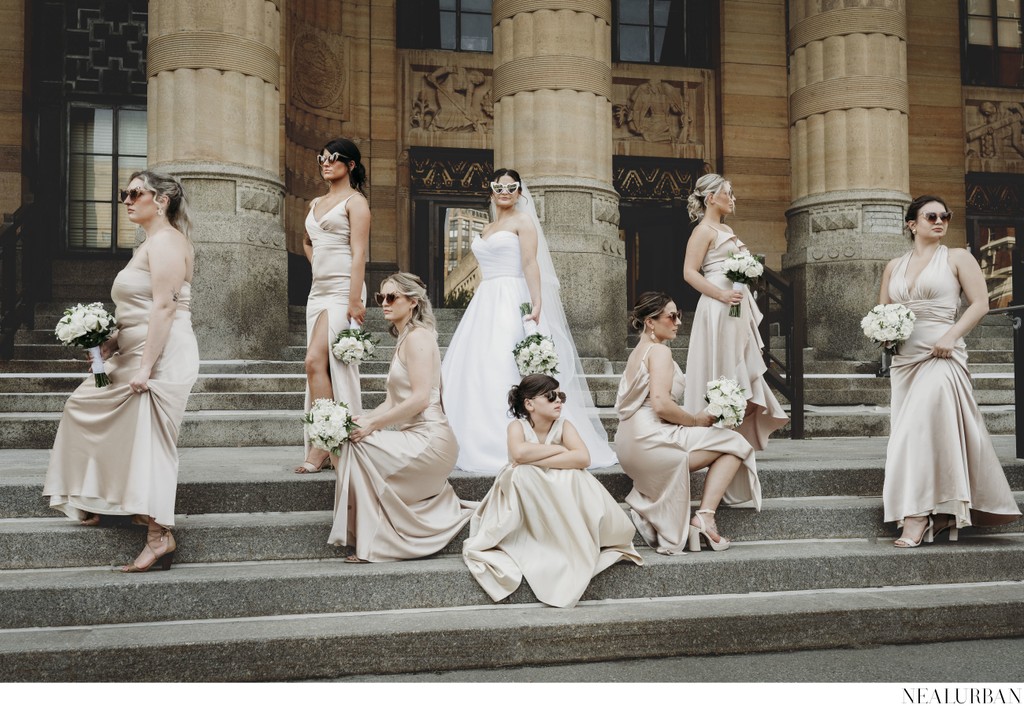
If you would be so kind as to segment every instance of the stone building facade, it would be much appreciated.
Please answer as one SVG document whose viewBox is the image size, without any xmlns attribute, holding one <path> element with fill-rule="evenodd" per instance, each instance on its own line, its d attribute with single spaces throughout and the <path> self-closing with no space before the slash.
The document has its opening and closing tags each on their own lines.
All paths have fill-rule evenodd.
<svg viewBox="0 0 1024 708">
<path fill-rule="evenodd" d="M 358 143 L 368 170 L 371 213 L 370 284 L 399 267 L 422 274 L 439 302 L 446 290 L 445 217 L 449 209 L 487 207 L 486 177 L 493 166 L 514 166 L 530 184 L 562 281 L 564 302 L 582 354 L 618 355 L 625 335 L 624 312 L 637 293 L 650 287 L 670 291 L 686 309 L 697 300 L 680 275 L 690 229 L 683 202 L 697 176 L 713 170 L 731 178 L 739 205 L 730 223 L 748 245 L 798 286 L 806 305 L 809 344 L 821 359 L 869 356 L 855 322 L 875 300 L 883 263 L 906 248 L 901 213 L 912 194 L 940 193 L 954 210 L 949 245 L 971 245 L 988 275 L 993 302 L 1005 304 L 1016 233 L 1024 222 L 1024 81 L 1018 0 L 447 0 L 0 0 L 0 212 L 33 202 L 45 259 L 38 292 L 42 299 L 66 300 L 99 295 L 130 253 L 131 235 L 118 220 L 113 187 L 141 163 L 182 176 L 198 217 L 197 324 L 204 358 L 273 357 L 285 340 L 288 302 L 302 304 L 309 277 L 301 246 L 308 201 L 323 191 L 314 158 L 327 140 L 340 134 Z"/>
</svg>

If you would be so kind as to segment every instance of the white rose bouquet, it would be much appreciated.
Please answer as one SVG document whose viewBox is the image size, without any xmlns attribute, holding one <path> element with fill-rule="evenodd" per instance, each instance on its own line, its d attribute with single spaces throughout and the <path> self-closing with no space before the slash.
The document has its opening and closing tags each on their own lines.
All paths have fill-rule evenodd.
<svg viewBox="0 0 1024 708">
<path fill-rule="evenodd" d="M 734 428 L 740 425 L 744 418 L 747 403 L 746 396 L 746 390 L 740 386 L 736 380 L 722 377 L 707 383 L 705 401 L 709 404 L 704 410 L 717 419 L 714 425 L 718 427 Z"/>
<path fill-rule="evenodd" d="M 536 323 L 531 320 L 523 323 L 527 336 L 514 347 L 513 352 L 518 369 L 522 376 L 538 373 L 551 375 L 558 373 L 558 358 L 552 338 L 541 334 L 537 330 Z M 528 303 L 522 303 L 520 311 L 524 318 L 532 312 L 532 306 Z"/>
<path fill-rule="evenodd" d="M 910 336 L 913 330 L 916 317 L 913 311 L 901 304 L 878 304 L 861 320 L 861 327 L 864 333 L 868 338 L 877 343 L 889 354 L 895 355 L 900 344 Z"/>
<path fill-rule="evenodd" d="M 372 334 L 362 331 L 358 323 L 350 320 L 349 328 L 341 330 L 332 345 L 331 350 L 334 357 L 346 364 L 358 364 L 369 359 L 373 358 L 377 343 L 377 338 Z"/>
<path fill-rule="evenodd" d="M 358 427 L 353 421 L 349 408 L 345 403 L 326 399 L 317 399 L 312 405 L 309 411 L 303 416 L 304 428 L 312 446 L 335 454 L 339 453 L 343 444 L 349 440 L 350 433 Z"/>
<path fill-rule="evenodd" d="M 78 304 L 67 309 L 55 328 L 55 334 L 58 340 L 64 344 L 88 349 L 91 357 L 91 370 L 94 375 L 96 387 L 104 387 L 110 384 L 109 378 L 105 372 L 100 345 L 111 337 L 117 325 L 115 317 L 106 311 L 101 302 L 97 302 L 87 305 Z"/>
<path fill-rule="evenodd" d="M 733 291 L 741 291 L 748 284 L 752 283 L 763 274 L 764 268 L 760 261 L 750 253 L 745 251 L 732 253 L 724 262 L 724 270 L 726 277 L 733 281 Z M 733 317 L 740 317 L 741 306 L 738 302 L 730 307 L 729 315 Z"/>
</svg>

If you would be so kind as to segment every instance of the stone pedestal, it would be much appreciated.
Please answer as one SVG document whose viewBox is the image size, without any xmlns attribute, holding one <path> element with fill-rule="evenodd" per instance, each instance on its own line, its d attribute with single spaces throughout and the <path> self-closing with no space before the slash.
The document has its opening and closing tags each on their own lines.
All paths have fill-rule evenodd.
<svg viewBox="0 0 1024 708">
<path fill-rule="evenodd" d="M 626 264 L 623 245 L 618 236 L 618 196 L 612 186 L 611 43 L 611 3 L 607 0 L 495 0 L 491 8 L 494 25 L 493 95 L 495 104 L 495 167 L 513 167 L 524 177 L 534 197 L 561 284 L 561 296 L 580 355 L 621 358 L 626 331 Z"/>
<path fill-rule="evenodd" d="M 288 342 L 287 264 L 283 224 L 283 184 L 280 173 L 280 12 L 276 4 L 259 0 L 227 0 L 221 4 L 199 0 L 151 0 L 149 12 L 148 89 L 149 163 L 152 169 L 173 174 L 182 180 L 192 211 L 197 258 L 193 290 L 193 316 L 202 359 L 279 358 Z"/>
<path fill-rule="evenodd" d="M 816 3 L 805 0 L 790 0 L 790 124 L 793 200 L 788 216 L 787 254 L 782 258 L 785 272 L 798 284 L 806 301 L 807 341 L 819 358 L 874 359 L 878 350 L 860 333 L 859 320 L 877 301 L 881 274 L 887 260 L 906 250 L 908 242 L 903 237 L 903 213 L 909 200 L 908 135 L 908 96 L 906 58 L 906 13 L 904 0 L 869 0 L 854 7 L 835 7 L 837 3 Z"/>
</svg>

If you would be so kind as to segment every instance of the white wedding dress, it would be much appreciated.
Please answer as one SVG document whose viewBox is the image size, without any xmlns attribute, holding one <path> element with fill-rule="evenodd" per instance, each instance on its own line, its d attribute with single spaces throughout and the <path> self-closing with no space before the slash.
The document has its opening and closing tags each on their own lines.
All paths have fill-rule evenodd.
<svg viewBox="0 0 1024 708">
<path fill-rule="evenodd" d="M 508 392 L 521 378 L 513 354 L 513 347 L 526 336 L 519 305 L 532 301 L 522 268 L 518 235 L 510 231 L 496 231 L 485 238 L 475 237 L 470 245 L 479 263 L 481 280 L 446 352 L 442 365 L 443 398 L 445 410 L 459 445 L 458 468 L 481 475 L 494 475 L 507 464 Z M 574 344 L 568 332 L 549 253 L 538 220 L 533 212 L 534 227 L 538 230 L 538 257 L 542 278 L 542 304 L 539 332 L 554 339 L 559 362 L 556 377 L 568 398 L 561 416 L 571 421 L 579 432 L 591 455 L 590 469 L 615 465 L 616 460 L 592 400 Z M 533 202 L 519 199 L 520 205 Z"/>
</svg>

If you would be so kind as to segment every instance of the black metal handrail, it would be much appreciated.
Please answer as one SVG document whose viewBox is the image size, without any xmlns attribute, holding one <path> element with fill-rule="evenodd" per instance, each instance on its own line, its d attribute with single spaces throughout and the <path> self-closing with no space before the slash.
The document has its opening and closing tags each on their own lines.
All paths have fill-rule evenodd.
<svg viewBox="0 0 1024 708">
<path fill-rule="evenodd" d="M 804 415 L 804 368 L 803 355 L 805 334 L 803 302 L 798 302 L 799 291 L 782 275 L 766 267 L 756 286 L 759 308 L 764 316 L 758 328 L 765 345 L 763 356 L 768 369 L 766 375 L 767 382 L 788 399 L 791 405 L 791 436 L 794 440 L 805 438 Z M 777 325 L 778 334 L 785 338 L 785 361 L 776 356 L 771 347 L 772 326 Z"/>
<path fill-rule="evenodd" d="M 33 213 L 31 204 L 24 204 L 15 213 L 6 215 L 0 230 L 0 359 L 12 358 L 15 334 L 22 325 L 34 326 L 35 287 L 37 280 L 34 270 L 35 260 L 35 246 L 30 237 L 30 224 Z"/>
<path fill-rule="evenodd" d="M 1024 305 L 1011 305 L 1007 307 L 991 309 L 988 314 L 1005 314 L 1012 323 L 1014 348 L 1014 380 L 1015 436 L 1016 458 L 1024 458 L 1024 361 L 1024 328 L 1022 328 L 1022 318 L 1018 313 L 1024 312 Z M 1013 258 L 1012 272 L 1013 284 L 1013 300 L 1019 302 L 1024 298 L 1024 262 L 1015 247 Z"/>
</svg>

